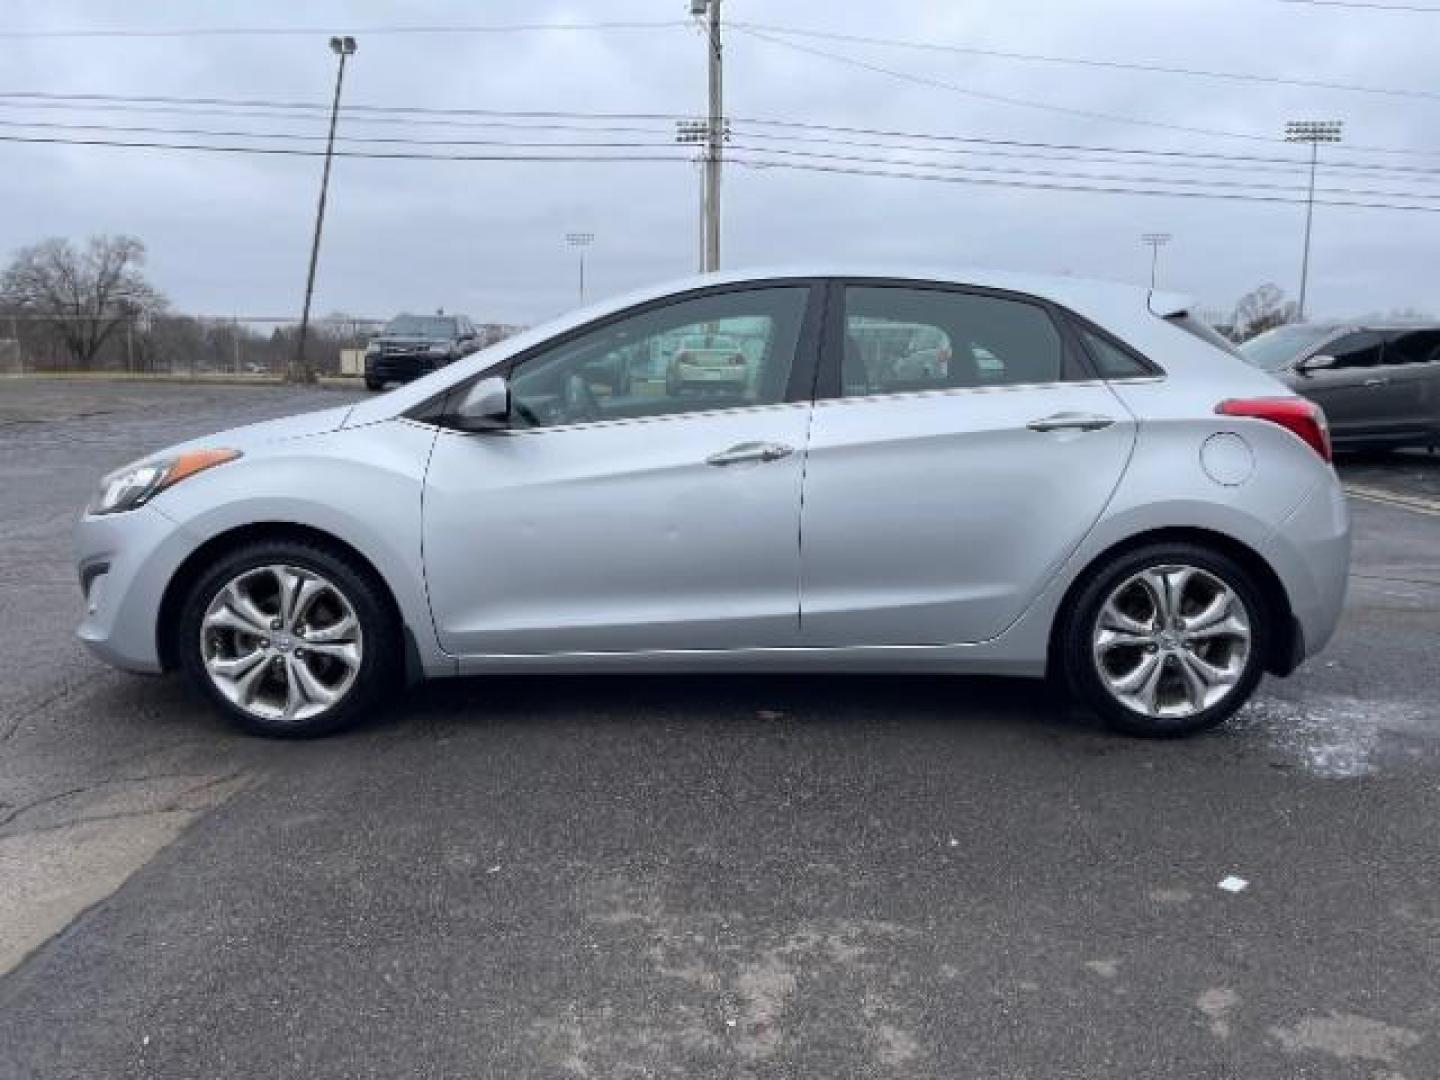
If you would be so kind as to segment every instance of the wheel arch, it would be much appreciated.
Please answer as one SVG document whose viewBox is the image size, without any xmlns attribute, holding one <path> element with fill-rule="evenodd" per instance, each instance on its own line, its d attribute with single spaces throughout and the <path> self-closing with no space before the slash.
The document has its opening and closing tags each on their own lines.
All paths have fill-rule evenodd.
<svg viewBox="0 0 1440 1080">
<path fill-rule="evenodd" d="M 173 671 L 179 667 L 178 628 L 181 608 L 192 586 L 211 563 L 229 551 L 247 544 L 266 541 L 303 541 L 332 549 L 354 562 L 375 584 L 401 630 L 405 646 L 405 672 L 407 682 L 417 680 L 422 667 L 414 634 L 393 589 L 372 559 L 352 544 L 323 529 L 295 522 L 269 521 L 249 523 L 234 527 L 210 537 L 191 552 L 173 573 L 163 593 L 156 622 L 156 646 L 163 671 Z"/>
<path fill-rule="evenodd" d="M 1158 543 L 1189 543 L 1206 547 L 1232 558 L 1253 576 L 1262 593 L 1267 609 L 1273 618 L 1273 633 L 1265 663 L 1265 671 L 1284 677 L 1294 670 L 1304 653 L 1303 634 L 1281 578 L 1265 558 L 1251 546 L 1225 533 L 1197 526 L 1159 527 L 1137 533 L 1115 543 L 1093 556 L 1069 584 L 1058 607 L 1049 632 L 1047 652 L 1047 672 L 1055 675 L 1061 652 L 1060 638 L 1065 629 L 1080 591 L 1111 561 L 1133 550 Z"/>
</svg>

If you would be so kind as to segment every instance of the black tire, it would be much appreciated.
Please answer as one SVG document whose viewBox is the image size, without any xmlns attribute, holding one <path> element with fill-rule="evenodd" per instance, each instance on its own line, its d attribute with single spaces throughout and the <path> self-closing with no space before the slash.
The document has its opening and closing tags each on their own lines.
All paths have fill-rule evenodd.
<svg viewBox="0 0 1440 1080">
<path fill-rule="evenodd" d="M 383 390 L 385 384 L 383 380 L 366 375 L 365 382 L 365 386 L 368 391 L 375 392 Z"/>
<path fill-rule="evenodd" d="M 257 541 L 237 548 L 219 557 L 190 587 L 179 617 L 177 651 L 181 669 L 196 688 L 234 725 L 251 734 L 277 738 L 313 738 L 352 726 L 384 700 L 401 675 L 403 648 L 402 629 L 387 593 L 372 571 L 342 551 L 306 538 Z M 344 696 L 317 717 L 288 720 L 258 716 L 230 701 L 213 682 L 202 655 L 201 626 L 207 609 L 220 590 L 245 571 L 273 564 L 283 564 L 310 570 L 329 580 L 345 596 L 360 624 L 363 646 L 357 673 Z"/>
<path fill-rule="evenodd" d="M 1062 612 L 1056 643 L 1059 673 L 1070 693 L 1117 731 L 1140 737 L 1178 737 L 1204 731 L 1221 724 L 1245 704 L 1261 681 L 1274 632 L 1274 615 L 1252 573 L 1230 556 L 1200 544 L 1184 542 L 1162 542 L 1127 551 L 1106 565 L 1091 572 Z M 1102 680 L 1092 649 L 1093 634 L 1102 606 L 1123 581 L 1148 568 L 1174 564 L 1191 566 L 1209 573 L 1231 589 L 1244 606 L 1250 627 L 1250 648 L 1239 677 L 1225 696 L 1206 709 L 1183 716 L 1155 717 L 1128 707 L 1114 696 Z"/>
</svg>

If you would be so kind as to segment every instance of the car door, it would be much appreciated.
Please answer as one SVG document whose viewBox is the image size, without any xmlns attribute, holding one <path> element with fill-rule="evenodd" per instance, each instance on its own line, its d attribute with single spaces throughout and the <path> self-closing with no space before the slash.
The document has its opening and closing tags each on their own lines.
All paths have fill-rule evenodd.
<svg viewBox="0 0 1440 1080">
<path fill-rule="evenodd" d="M 1383 373 L 1388 382 L 1383 389 L 1384 398 L 1394 422 L 1394 437 L 1398 439 L 1414 439 L 1418 442 L 1433 441 L 1440 432 L 1440 329 L 1416 328 L 1386 332 Z"/>
<path fill-rule="evenodd" d="M 1297 369 L 1293 384 L 1297 392 L 1313 400 L 1323 408 L 1334 439 L 1342 442 L 1372 435 L 1384 427 L 1384 390 L 1388 382 L 1383 369 L 1384 334 L 1371 330 L 1353 330 L 1310 351 L 1310 355 L 1329 355 L 1336 361 L 1332 366 L 1309 370 Z"/>
<path fill-rule="evenodd" d="M 427 587 L 442 648 L 459 656 L 754 648 L 794 645 L 798 629 L 799 505 L 818 327 L 808 282 L 790 282 L 767 287 L 715 288 L 637 309 L 528 352 L 510 365 L 511 427 L 477 435 L 441 430 L 428 471 L 424 504 L 424 555 Z M 746 377 L 717 389 L 667 393 L 665 363 L 687 334 L 721 332 L 739 341 Z M 617 349 L 659 357 L 646 378 L 637 369 L 623 395 L 609 377 Z"/>
<path fill-rule="evenodd" d="M 1021 614 L 1096 521 L 1119 481 L 1135 440 L 1135 421 L 1111 389 L 1084 369 L 1078 346 L 1055 312 L 1039 301 L 1012 294 L 926 285 L 853 282 L 835 287 L 822 359 L 822 387 L 812 419 L 802 515 L 802 640 L 812 646 L 913 645 L 979 642 L 997 636 Z M 930 350 L 946 361 L 928 374 L 910 356 L 915 341 L 939 343 Z"/>
</svg>

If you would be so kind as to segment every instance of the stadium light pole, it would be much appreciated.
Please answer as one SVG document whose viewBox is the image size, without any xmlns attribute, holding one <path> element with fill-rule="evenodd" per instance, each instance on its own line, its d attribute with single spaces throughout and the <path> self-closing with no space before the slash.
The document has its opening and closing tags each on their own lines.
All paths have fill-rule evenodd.
<svg viewBox="0 0 1440 1080">
<path fill-rule="evenodd" d="M 306 352 L 309 320 L 333 154 L 333 148 L 346 59 L 355 53 L 357 47 L 355 38 L 350 36 L 332 36 L 329 42 L 330 50 L 338 56 L 338 67 L 324 162 L 301 321 L 295 357 L 287 381 L 301 383 L 315 382 L 315 372 Z"/>
<path fill-rule="evenodd" d="M 1307 143 L 1311 146 L 1309 181 L 1307 198 L 1300 289 L 1298 303 L 1298 320 L 1304 321 L 1308 281 L 1308 266 L 1310 250 L 1316 172 L 1318 157 L 1318 144 L 1323 143 L 1340 143 L 1343 121 L 1288 121 L 1285 127 L 1285 141 L 1295 143 Z"/>
<path fill-rule="evenodd" d="M 565 235 L 567 245 L 577 250 L 579 257 L 579 297 L 580 305 L 583 306 L 585 301 L 585 249 L 594 242 L 595 236 L 593 232 L 572 232 Z"/>
<path fill-rule="evenodd" d="M 1142 243 L 1152 248 L 1152 253 L 1150 275 L 1150 289 L 1153 293 L 1156 286 L 1158 255 L 1159 249 L 1172 239 L 1172 235 L 1167 233 L 1144 233 L 1141 238 Z"/>
</svg>

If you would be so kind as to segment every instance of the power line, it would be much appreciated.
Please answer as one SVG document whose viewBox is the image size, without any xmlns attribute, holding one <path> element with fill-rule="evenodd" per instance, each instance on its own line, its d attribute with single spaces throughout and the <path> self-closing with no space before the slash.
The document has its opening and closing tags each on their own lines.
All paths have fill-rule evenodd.
<svg viewBox="0 0 1440 1080">
<path fill-rule="evenodd" d="M 972 173 L 1013 175 L 1094 181 L 1176 185 L 1187 187 L 1195 187 L 1304 193 L 1308 187 L 1255 182 L 1169 177 L 1139 176 L 1066 171 L 1021 169 L 1011 166 L 988 166 L 874 157 L 866 155 L 850 155 L 780 148 L 758 147 L 735 143 L 736 150 L 757 152 L 786 157 L 797 157 Z M 1402 192 L 1369 189 L 1329 188 L 1323 190 L 1329 194 L 1398 198 L 1440 199 L 1440 193 Z"/>
<path fill-rule="evenodd" d="M 920 85 L 949 91 L 960 95 L 1016 106 L 1117 123 L 1138 125 L 1216 137 L 1241 139 L 1254 142 L 1275 143 L 1284 141 L 1267 135 L 1197 127 L 1170 122 L 1063 106 L 974 90 L 941 80 L 896 70 L 858 59 L 769 36 L 759 32 L 736 26 L 737 31 L 779 46 Z M 1380 154 L 1439 156 L 1440 151 L 1422 151 L 1400 148 L 1352 145 L 1351 150 Z"/>
<path fill-rule="evenodd" d="M 268 36 L 328 36 L 335 32 L 335 26 L 322 27 L 207 27 L 138 29 L 134 28 L 28 30 L 0 30 L 0 38 L 17 39 L 90 38 L 106 39 Z M 669 29 L 689 26 L 684 20 L 549 23 L 414 25 L 386 25 L 349 28 L 349 34 L 360 35 L 501 34 L 544 31 L 616 31 Z"/>
<path fill-rule="evenodd" d="M 1317 6 L 1374 10 L 1409 13 L 1440 13 L 1440 7 L 1423 5 L 1371 2 L 1363 2 L 1363 0 L 1281 0 L 1281 2 Z"/>
<path fill-rule="evenodd" d="M 557 162 L 690 162 L 690 156 L 682 154 L 656 155 L 603 155 L 581 154 L 548 155 L 470 154 L 441 154 L 430 152 L 414 152 L 346 151 L 336 150 L 333 156 L 363 159 L 394 160 Z M 50 136 L 0 135 L 0 142 L 166 150 L 304 157 L 324 156 L 324 151 L 293 147 L 266 147 L 132 140 L 85 139 Z"/>
<path fill-rule="evenodd" d="M 172 112 L 181 115 L 205 115 L 263 117 L 299 122 L 316 119 L 324 104 L 253 99 L 151 95 L 79 94 L 32 91 L 0 91 L 0 108 L 18 108 L 136 112 Z M 416 106 L 384 106 L 357 104 L 344 107 L 347 123 L 404 124 L 463 127 L 550 126 L 558 130 L 572 130 L 571 120 L 586 126 L 599 121 L 632 121 L 664 124 L 661 128 L 609 128 L 637 133 L 670 133 L 674 121 L 694 118 L 682 113 L 597 112 L 554 110 L 524 111 Z M 799 131 L 810 131 L 934 142 L 1060 150 L 1084 153 L 1104 153 L 1288 165 L 1300 159 L 1191 150 L 1160 150 L 1118 146 L 986 137 L 756 117 L 732 117 L 732 123 Z M 1440 150 L 1346 145 L 1351 152 L 1409 156 L 1440 156 Z M 1368 162 L 1333 162 L 1340 167 L 1373 168 Z"/>
<path fill-rule="evenodd" d="M 1365 85 L 1172 66 L 1154 63 L 1132 62 L 1084 57 L 1041 54 L 941 43 L 867 36 L 750 22 L 731 22 L 738 29 L 753 29 L 780 35 L 925 51 L 979 56 L 1003 60 L 1131 71 L 1252 83 L 1282 85 L 1390 96 L 1440 100 L 1440 93 L 1421 90 L 1369 86 Z"/>
<path fill-rule="evenodd" d="M 1270 136 L 1199 127 L 1170 122 L 1070 107 L 976 90 L 932 77 L 906 72 L 790 41 L 736 24 L 735 30 L 751 37 L 785 48 L 934 89 L 940 89 L 969 97 L 1015 106 L 1116 123 L 1131 124 L 1202 135 L 1270 143 L 1279 141 Z"/>
<path fill-rule="evenodd" d="M 74 131 L 96 131 L 120 134 L 157 134 L 217 138 L 268 139 L 300 141 L 324 141 L 324 134 L 165 127 L 142 125 L 123 125 L 32 123 L 23 121 L 0 120 L 0 127 Z M 478 139 L 424 139 L 396 136 L 337 136 L 335 141 L 345 143 L 432 146 L 506 146 L 536 148 L 661 148 L 674 146 L 674 138 L 651 141 L 529 141 Z"/>
<path fill-rule="evenodd" d="M 1173 183 L 1139 178 L 1116 178 L 1125 184 L 1059 183 L 1061 179 L 1089 179 L 1082 174 L 1028 173 L 1023 170 L 1008 170 L 1005 175 L 1038 176 L 1051 179 L 1016 179 L 935 171 L 931 166 L 922 166 L 928 171 L 821 164 L 805 161 L 787 161 L 770 156 L 734 159 L 759 168 L 789 168 L 803 171 L 971 184 L 981 186 L 1053 191 L 1070 191 L 1212 199 L 1261 203 L 1299 204 L 1305 200 L 1285 196 L 1209 190 L 1202 191 L 1132 186 L 1143 183 Z M 337 150 L 335 156 L 355 159 L 470 162 L 562 163 L 642 163 L 665 162 L 690 163 L 689 156 L 681 154 L 445 154 L 415 151 L 394 152 Z M 324 151 L 293 147 L 266 147 L 132 140 L 112 140 L 0 135 L 0 142 L 115 147 L 119 148 L 297 157 L 323 156 Z M 1429 212 L 1440 212 L 1440 205 L 1408 204 L 1329 198 L 1316 200 L 1316 205 Z M 1426 198 L 1418 194 L 1374 192 L 1376 198 Z M 751 152 L 774 156 L 774 150 L 760 149 Z M 894 165 L 881 159 L 873 164 Z"/>
<path fill-rule="evenodd" d="M 1162 159 L 1137 161 L 1128 157 L 1063 155 L 986 147 L 884 143 L 812 135 L 776 134 L 741 129 L 734 134 L 745 140 L 778 141 L 869 150 L 986 157 L 1088 165 L 1103 164 L 1208 171 L 1302 174 L 1306 168 L 1303 161 L 1275 158 L 1276 165 Z M 451 138 L 429 139 L 406 136 L 381 136 L 337 135 L 337 142 L 359 145 L 464 146 L 505 146 L 521 148 L 592 149 L 666 148 L 675 143 L 662 129 L 621 127 L 586 128 L 580 125 L 532 125 L 488 121 L 502 128 L 522 131 L 559 129 L 589 133 L 634 133 L 661 136 L 651 140 L 526 140 Z M 63 122 L 0 119 L 0 128 L 52 131 L 86 131 L 128 135 L 133 134 L 310 142 L 322 140 L 325 135 L 283 131 Z M 1378 175 L 1400 174 L 1415 182 L 1440 182 L 1440 169 L 1337 163 L 1326 164 Z M 911 162 L 950 168 L 945 162 L 929 163 Z"/>
<path fill-rule="evenodd" d="M 978 177 L 943 175 L 931 173 L 822 165 L 735 157 L 731 160 L 743 165 L 765 169 L 792 169 L 800 171 L 904 179 L 1035 190 L 1098 193 L 1295 205 L 1304 205 L 1304 199 L 1294 199 L 1279 195 L 1249 195 L 1234 193 L 1199 191 L 1175 191 L 1116 186 L 1058 184 L 1049 182 L 1010 181 Z M 1317 200 L 1315 205 L 1436 213 L 1440 213 L 1440 206 L 1361 202 L 1350 200 Z"/>
</svg>

